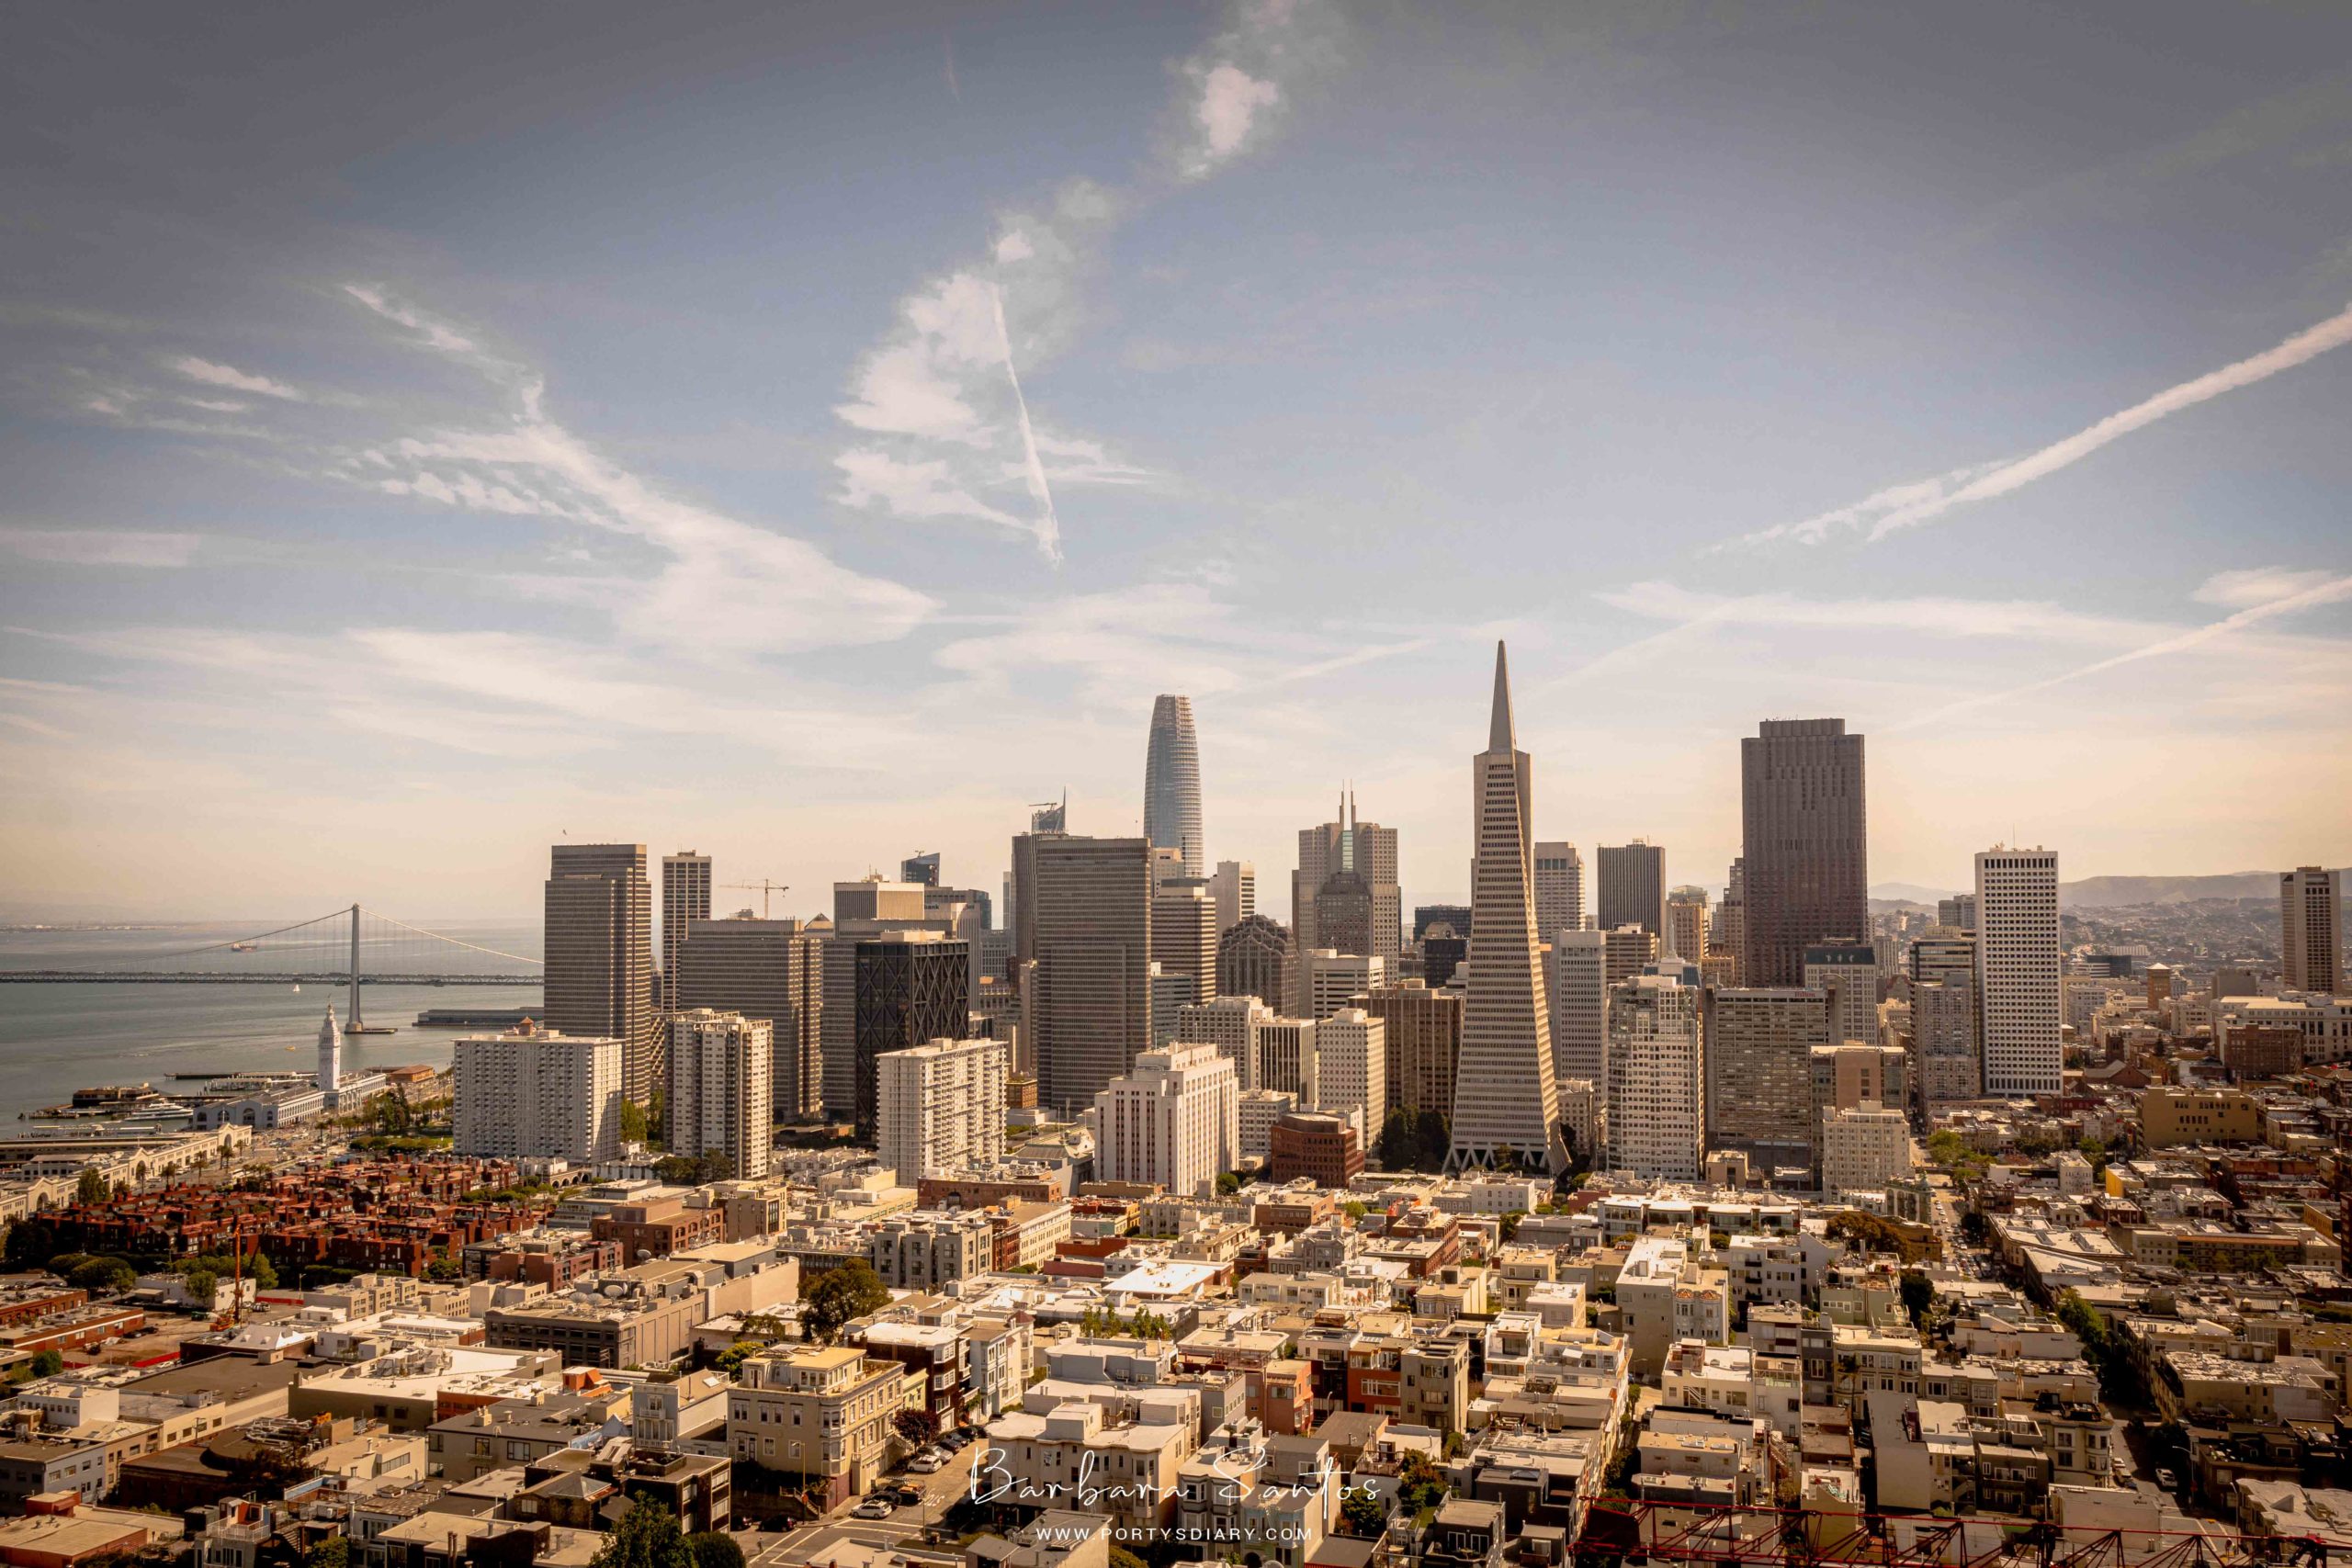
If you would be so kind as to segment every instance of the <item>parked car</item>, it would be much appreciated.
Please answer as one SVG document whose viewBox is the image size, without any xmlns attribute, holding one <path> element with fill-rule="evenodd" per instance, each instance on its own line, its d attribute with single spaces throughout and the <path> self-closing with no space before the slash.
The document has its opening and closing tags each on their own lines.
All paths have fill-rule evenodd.
<svg viewBox="0 0 2352 1568">
<path fill-rule="evenodd" d="M 908 1467 L 910 1472 L 922 1474 L 930 1474 L 941 1469 L 945 1462 L 944 1457 L 935 1451 L 927 1450 L 917 1455 L 910 1462 Z"/>
<path fill-rule="evenodd" d="M 889 1518 L 895 1511 L 895 1505 L 887 1497 L 876 1495 L 862 1500 L 852 1511 L 852 1517 L 864 1520 L 877 1520 Z"/>
<path fill-rule="evenodd" d="M 2169 1469 L 2160 1469 L 2156 1472 L 2155 1482 L 2160 1490 L 2170 1493 L 2177 1490 L 2178 1483 L 2176 1473 Z"/>
</svg>

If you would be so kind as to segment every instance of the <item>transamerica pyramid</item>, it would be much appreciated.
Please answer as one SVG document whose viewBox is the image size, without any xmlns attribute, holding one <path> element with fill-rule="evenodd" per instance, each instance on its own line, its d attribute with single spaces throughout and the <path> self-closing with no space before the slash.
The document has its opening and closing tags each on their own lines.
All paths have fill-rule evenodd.
<svg viewBox="0 0 2352 1568">
<path fill-rule="evenodd" d="M 1449 1168 L 1490 1166 L 1506 1150 L 1528 1168 L 1561 1173 L 1567 1158 L 1561 1132 L 1532 897 L 1532 760 L 1516 748 L 1505 648 L 1498 642 L 1488 747 L 1473 759 L 1475 852 L 1472 925 L 1466 964 L 1466 999 L 1455 1081 Z"/>
</svg>

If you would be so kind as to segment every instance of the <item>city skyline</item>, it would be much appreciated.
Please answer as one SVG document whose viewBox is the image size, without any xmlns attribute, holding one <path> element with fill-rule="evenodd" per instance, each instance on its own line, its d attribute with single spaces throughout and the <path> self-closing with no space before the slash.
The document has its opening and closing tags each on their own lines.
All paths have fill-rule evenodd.
<svg viewBox="0 0 2352 1568">
<path fill-rule="evenodd" d="M 651 14 L 582 5 L 562 39 L 479 12 L 60 18 L 6 65 L 17 199 L 0 335 L 19 372 L 0 398 L 0 449 L 19 482 L 0 524 L 0 917 L 236 917 L 366 897 L 418 917 L 527 917 L 554 841 L 693 844 L 813 914 L 832 880 L 936 848 L 957 886 L 991 886 L 1025 803 L 1070 789 L 1076 832 L 1140 834 L 1136 766 L 1155 694 L 1190 695 L 1214 856 L 1256 862 L 1282 919 L 1293 834 L 1349 784 L 1398 836 L 1408 904 L 1467 897 L 1457 705 L 1499 636 L 1520 655 L 1520 742 L 1547 761 L 1532 812 L 1553 840 L 1664 845 L 1668 878 L 1715 888 L 1740 846 L 1736 746 L 1763 719 L 1835 715 L 1869 738 L 1877 882 L 1960 892 L 1989 843 L 2050 843 L 2073 875 L 2231 874 L 2352 862 L 2352 555 L 2332 502 L 2352 475 L 2335 426 L 2352 382 L 2352 282 L 2330 175 L 2352 118 L 2340 77 L 2352 17 L 2146 6 L 2132 51 L 2088 19 L 2007 3 L 1902 16 L 1855 3 L 1707 22 L 1497 8 L 1452 26 L 1296 0 L 1079 18 L 1020 8 L 730 15 L 682 37 Z M 1983 763 L 2025 747 L 2034 764 L 2012 785 Z"/>
</svg>

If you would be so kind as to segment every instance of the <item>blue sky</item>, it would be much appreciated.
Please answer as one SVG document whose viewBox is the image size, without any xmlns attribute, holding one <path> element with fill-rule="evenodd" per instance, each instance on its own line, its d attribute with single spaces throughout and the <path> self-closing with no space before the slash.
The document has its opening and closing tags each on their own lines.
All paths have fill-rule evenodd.
<svg viewBox="0 0 2352 1568">
<path fill-rule="evenodd" d="M 1493 5 L 1425 8 L 1262 0 L 1241 6 L 113 8 L 18 17 L 1 52 L 0 355 L 0 904 L 296 915 L 353 897 L 406 915 L 529 914 L 555 837 L 698 847 L 816 909 L 829 882 L 938 848 L 952 879 L 995 886 L 1027 803 L 1069 790 L 1080 831 L 1135 832 L 1152 695 L 1187 691 L 1199 716 L 1210 854 L 1252 858 L 1277 908 L 1298 829 L 1352 781 L 1364 816 L 1399 827 L 1408 901 L 1460 897 L 1492 640 L 1509 637 L 1543 837 L 1664 841 L 1672 876 L 1717 884 L 1737 843 L 1736 739 L 1760 717 L 1837 714 L 1870 735 L 1872 880 L 1953 886 L 1996 839 L 2056 846 L 2069 874 L 2219 872 L 2352 858 L 2352 14 L 2336 6 Z"/>
</svg>

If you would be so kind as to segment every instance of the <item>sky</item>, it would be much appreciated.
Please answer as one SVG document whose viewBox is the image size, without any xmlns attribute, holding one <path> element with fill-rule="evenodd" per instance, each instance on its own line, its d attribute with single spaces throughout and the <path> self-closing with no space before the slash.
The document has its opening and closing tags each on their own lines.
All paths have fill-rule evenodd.
<svg viewBox="0 0 2352 1568">
<path fill-rule="evenodd" d="M 2340 5 L 1689 3 L 639 6 L 48 6 L 13 17 L 0 63 L 0 914 L 308 915 L 356 899 L 401 918 L 533 916 L 550 841 L 620 840 L 713 853 L 721 884 L 789 883 L 777 913 L 827 908 L 830 884 L 936 849 L 951 883 L 996 888 L 1030 803 L 1069 795 L 1075 831 L 1136 833 L 1153 695 L 1188 693 L 1198 718 L 1208 855 L 1255 862 L 1264 907 L 1284 913 L 1296 836 L 1352 786 L 1362 817 L 1397 828 L 1407 904 L 1463 897 L 1494 645 L 1507 638 L 1540 838 L 1664 843 L 1670 878 L 1719 886 L 1738 846 L 1737 740 L 1764 717 L 1838 716 L 1868 737 L 1871 882 L 1958 888 L 1995 841 L 2050 845 L 2074 876 L 2219 873 L 2352 859 L 2352 10 Z"/>
</svg>

